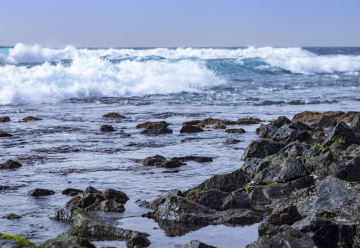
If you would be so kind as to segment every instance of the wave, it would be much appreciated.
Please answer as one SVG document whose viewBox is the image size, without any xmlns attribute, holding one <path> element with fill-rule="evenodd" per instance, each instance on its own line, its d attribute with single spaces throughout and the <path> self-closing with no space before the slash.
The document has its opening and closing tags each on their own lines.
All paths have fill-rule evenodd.
<svg viewBox="0 0 360 248">
<path fill-rule="evenodd" d="M 115 64 L 95 56 L 75 56 L 70 66 L 65 66 L 59 62 L 57 65 L 52 65 L 48 62 L 29 68 L 12 65 L 8 65 L 0 67 L 0 104 L 23 104 L 52 103 L 74 98 L 124 97 L 129 96 L 151 94 L 163 94 L 176 93 L 184 91 L 193 92 L 197 91 L 205 87 L 209 87 L 225 83 L 225 80 L 215 75 L 213 71 L 207 69 L 203 63 L 198 61 L 191 61 L 183 60 L 175 62 L 159 61 L 147 61 L 143 62 L 126 60 Z"/>
</svg>

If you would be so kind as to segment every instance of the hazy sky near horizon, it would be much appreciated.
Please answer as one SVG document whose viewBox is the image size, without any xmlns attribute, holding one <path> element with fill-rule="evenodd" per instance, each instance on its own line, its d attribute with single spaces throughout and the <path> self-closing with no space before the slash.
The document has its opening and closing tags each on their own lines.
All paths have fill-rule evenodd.
<svg viewBox="0 0 360 248">
<path fill-rule="evenodd" d="M 0 0 L 0 45 L 11 46 L 19 42 L 27 44 L 39 44 L 45 46 L 63 46 L 67 45 L 84 46 L 142 47 L 215 46 L 360 46 L 360 0 L 250 0 L 184 0 L 180 1 L 170 0 L 106 0 L 102 1 L 82 0 Z"/>
</svg>

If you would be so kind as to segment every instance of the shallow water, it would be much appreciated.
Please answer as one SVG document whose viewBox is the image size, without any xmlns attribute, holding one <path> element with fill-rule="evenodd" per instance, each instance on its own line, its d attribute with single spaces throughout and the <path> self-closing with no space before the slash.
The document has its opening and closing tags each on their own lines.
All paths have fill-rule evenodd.
<svg viewBox="0 0 360 248">
<path fill-rule="evenodd" d="M 307 110 L 316 111 L 340 110 L 345 111 L 359 111 L 360 102 L 359 49 L 351 48 L 319 48 L 315 49 L 289 48 L 189 49 L 152 49 L 142 50 L 120 49 L 83 49 L 69 48 L 62 50 L 40 48 L 27 50 L 26 46 L 0 52 L 0 105 L 0 116 L 9 116 L 13 121 L 0 124 L 0 130 L 14 134 L 9 138 L 1 138 L 0 158 L 2 163 L 9 159 L 17 160 L 24 165 L 16 170 L 1 170 L 0 184 L 11 188 L 0 192 L 0 216 L 15 213 L 24 217 L 19 220 L 0 219 L 0 231 L 23 236 L 36 243 L 40 243 L 67 230 L 71 224 L 48 219 L 48 215 L 64 206 L 71 197 L 62 195 L 61 191 L 69 187 L 83 189 L 92 186 L 102 191 L 111 188 L 125 192 L 131 198 L 125 205 L 125 213 L 102 213 L 118 226 L 150 233 L 151 247 L 172 247 L 196 239 L 220 247 L 244 247 L 257 238 L 257 224 L 245 227 L 220 225 L 205 227 L 180 236 L 166 236 L 154 221 L 139 216 L 150 209 L 139 207 L 135 201 L 139 199 L 151 201 L 173 189 L 187 190 L 216 174 L 227 173 L 239 168 L 243 163 L 240 159 L 244 149 L 252 141 L 258 139 L 255 130 L 258 125 L 240 126 L 246 130 L 246 134 L 229 134 L 221 130 L 208 129 L 204 132 L 195 134 L 180 134 L 181 123 L 195 119 L 203 119 L 208 117 L 231 120 L 248 117 L 253 117 L 268 121 L 284 115 L 291 119 L 294 114 Z M 192 155 L 211 156 L 215 159 L 210 163 L 189 162 L 184 166 L 177 168 L 179 173 L 161 173 L 167 169 L 146 167 L 133 161 L 158 154 L 167 158 Z M 173 134 L 153 136 L 143 135 L 134 127 L 141 122 L 165 120 L 170 123 Z M 27 191 L 36 188 L 54 189 L 55 195 L 35 198 L 27 195 Z M 117 112 L 126 116 L 127 120 L 106 120 L 101 116 L 110 112 Z M 98 247 L 108 245 L 125 248 L 125 242 L 94 242 Z M 113 125 L 119 132 L 107 133 L 98 131 L 103 124 Z M 41 121 L 17 122 L 28 115 L 39 117 Z M 231 146 L 224 143 L 227 138 L 235 138 L 242 141 Z M 119 133 L 120 129 L 131 136 L 126 138 Z"/>
</svg>

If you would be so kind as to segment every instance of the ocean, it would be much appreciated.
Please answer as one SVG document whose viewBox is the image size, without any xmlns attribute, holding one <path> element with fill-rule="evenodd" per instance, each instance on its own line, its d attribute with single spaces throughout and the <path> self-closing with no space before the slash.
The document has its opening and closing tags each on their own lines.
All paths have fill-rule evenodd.
<svg viewBox="0 0 360 248">
<path fill-rule="evenodd" d="M 208 129 L 204 132 L 192 134 L 179 133 L 182 122 L 197 119 L 201 120 L 209 117 L 235 121 L 240 118 L 254 117 L 269 121 L 283 115 L 291 119 L 296 113 L 304 111 L 360 111 L 360 47 L 260 47 L 214 48 L 78 48 L 71 46 L 63 48 L 47 48 L 36 45 L 30 46 L 18 43 L 15 47 L 0 47 L 0 116 L 9 116 L 12 122 L 0 123 L 0 130 L 10 133 L 12 137 L 1 137 L 0 164 L 9 159 L 18 160 L 23 166 L 15 170 L 1 170 L 0 184 L 10 188 L 0 191 L 0 217 L 13 212 L 23 217 L 18 220 L 0 219 L 0 232 L 23 236 L 38 244 L 67 230 L 71 224 L 50 219 L 48 215 L 63 207 L 72 198 L 60 193 L 66 188 L 84 189 L 90 185 L 101 191 L 111 188 L 125 192 L 130 198 L 123 213 L 100 213 L 119 227 L 151 233 L 151 247 L 172 247 L 197 239 L 218 247 L 243 247 L 257 239 L 257 224 L 246 226 L 214 225 L 176 235 L 169 235 L 152 220 L 140 216 L 150 210 L 137 204 L 138 199 L 150 202 L 172 189 L 188 190 L 214 175 L 228 173 L 242 167 L 241 155 L 250 142 L 259 139 L 254 130 L 261 124 L 241 126 L 247 132 L 243 134 L 227 133 L 222 129 Z M 213 157 L 213 162 L 203 163 L 190 162 L 178 168 L 179 173 L 161 173 L 167 169 L 144 166 L 133 161 L 158 154 L 167 158 L 193 155 Z M 169 123 L 174 134 L 154 135 L 139 134 L 142 129 L 134 128 L 140 123 L 163 120 Z M 28 191 L 37 188 L 54 189 L 54 195 L 35 198 L 27 195 Z M 104 246 L 127 247 L 123 241 L 93 242 L 98 247 Z M 103 119 L 103 115 L 110 112 L 117 112 L 128 118 L 119 120 Z M 100 125 L 112 125 L 118 132 L 100 132 Z M 18 122 L 26 116 L 37 116 L 42 121 Z M 225 142 L 228 138 L 239 139 L 240 143 L 230 144 Z M 129 135 L 121 135 L 120 130 Z"/>
</svg>

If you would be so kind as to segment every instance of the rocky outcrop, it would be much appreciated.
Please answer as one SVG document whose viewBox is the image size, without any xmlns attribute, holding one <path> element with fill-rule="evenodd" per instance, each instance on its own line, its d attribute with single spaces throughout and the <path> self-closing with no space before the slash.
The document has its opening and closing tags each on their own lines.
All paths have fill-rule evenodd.
<svg viewBox="0 0 360 248">
<path fill-rule="evenodd" d="M 299 121 L 309 123 L 315 122 L 316 121 L 324 115 L 326 115 L 330 117 L 333 117 L 338 122 L 342 121 L 348 123 L 350 123 L 357 114 L 360 114 L 360 112 L 351 112 L 351 111 L 346 113 L 341 111 L 329 111 L 322 113 L 316 112 L 306 111 L 297 114 L 293 117 L 292 121 Z"/>
</svg>

